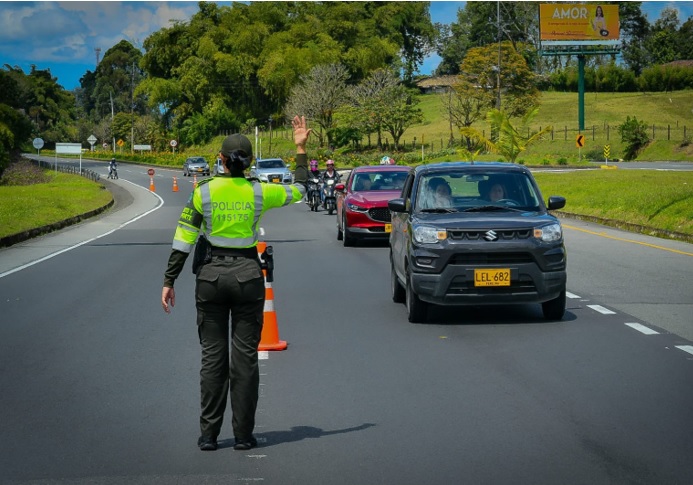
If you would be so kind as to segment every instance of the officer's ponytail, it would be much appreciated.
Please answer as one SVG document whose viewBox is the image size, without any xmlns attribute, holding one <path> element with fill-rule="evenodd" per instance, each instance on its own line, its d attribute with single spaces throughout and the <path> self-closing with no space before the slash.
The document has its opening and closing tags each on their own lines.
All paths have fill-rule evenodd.
<svg viewBox="0 0 693 485">
<path fill-rule="evenodd" d="M 250 167 L 251 161 L 251 157 L 242 150 L 235 150 L 230 153 L 228 158 L 225 162 L 225 164 L 230 173 L 232 177 L 244 177 L 244 170 Z"/>
</svg>

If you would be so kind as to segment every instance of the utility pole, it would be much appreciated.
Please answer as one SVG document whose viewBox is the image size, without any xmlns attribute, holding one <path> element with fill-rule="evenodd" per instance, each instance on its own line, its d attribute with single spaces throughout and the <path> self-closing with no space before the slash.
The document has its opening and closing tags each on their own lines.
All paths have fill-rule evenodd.
<svg viewBox="0 0 693 485">
<path fill-rule="evenodd" d="M 498 0 L 497 5 L 497 24 L 498 34 L 497 32 L 498 40 L 498 54 L 497 77 L 497 90 L 496 109 L 500 111 L 501 107 L 501 85 L 500 81 L 501 61 L 501 39 L 500 16 L 500 0 Z"/>
<path fill-rule="evenodd" d="M 132 65 L 131 84 L 131 154 L 134 154 L 134 81 L 135 65 L 133 61 Z"/>
<path fill-rule="evenodd" d="M 113 144 L 112 142 L 114 156 L 116 152 L 116 145 L 114 129 L 114 106 L 112 96 L 112 89 L 109 93 L 111 107 L 112 117 L 111 130 L 113 137 Z"/>
<path fill-rule="evenodd" d="M 96 66 L 98 67 L 99 62 L 100 58 L 101 47 L 96 47 L 94 50 L 96 54 Z"/>
</svg>

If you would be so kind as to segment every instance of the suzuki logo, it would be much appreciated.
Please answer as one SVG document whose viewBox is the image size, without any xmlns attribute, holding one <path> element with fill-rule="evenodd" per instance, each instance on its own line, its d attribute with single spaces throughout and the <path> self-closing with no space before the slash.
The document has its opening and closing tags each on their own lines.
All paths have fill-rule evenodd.
<svg viewBox="0 0 693 485">
<path fill-rule="evenodd" d="M 494 241 L 498 239 L 497 233 L 495 231 L 491 230 L 490 230 L 486 232 L 484 238 L 485 239 L 488 241 Z"/>
</svg>

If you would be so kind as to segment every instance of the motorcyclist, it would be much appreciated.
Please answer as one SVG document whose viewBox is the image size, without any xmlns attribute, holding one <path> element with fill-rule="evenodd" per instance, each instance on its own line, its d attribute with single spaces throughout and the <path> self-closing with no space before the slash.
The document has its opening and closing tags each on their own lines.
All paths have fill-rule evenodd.
<svg viewBox="0 0 693 485">
<path fill-rule="evenodd" d="M 117 170 L 117 166 L 116 159 L 112 158 L 109 164 L 108 171 L 109 171 L 108 176 L 108 178 L 115 178 L 114 175 L 116 168 Z"/>
<path fill-rule="evenodd" d="M 309 173 L 308 178 L 310 179 L 312 178 L 316 178 L 320 179 L 321 173 L 318 167 L 318 161 L 314 159 L 310 161 L 309 166 Z"/>
<path fill-rule="evenodd" d="M 321 173 L 318 167 L 318 161 L 314 159 L 309 162 L 308 180 L 309 184 L 308 186 L 309 190 L 306 194 L 306 199 L 308 203 L 311 203 L 311 186 L 319 193 L 323 192 L 320 189 L 321 186 L 320 181 L 321 177 Z M 318 183 L 314 186 L 311 183 L 313 179 L 317 179 Z M 315 207 L 316 212 L 318 207 Z"/>
<path fill-rule="evenodd" d="M 321 190 L 321 201 L 324 209 L 325 207 L 325 191 L 327 180 L 334 180 L 335 185 L 340 182 L 341 177 L 339 173 L 334 169 L 334 161 L 330 159 L 326 163 L 326 170 L 322 173 L 321 178 L 321 186 L 323 190 Z"/>
</svg>

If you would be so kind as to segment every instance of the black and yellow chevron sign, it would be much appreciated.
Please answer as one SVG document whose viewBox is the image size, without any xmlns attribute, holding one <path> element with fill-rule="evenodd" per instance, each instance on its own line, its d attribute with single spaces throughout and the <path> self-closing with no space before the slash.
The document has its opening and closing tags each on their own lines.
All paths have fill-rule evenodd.
<svg viewBox="0 0 693 485">
<path fill-rule="evenodd" d="M 584 147 L 585 143 L 585 136 L 581 134 L 578 134 L 576 138 L 576 146 L 577 148 L 581 148 Z"/>
<path fill-rule="evenodd" d="M 610 145 L 604 145 L 604 157 L 608 159 L 609 157 L 610 159 Z"/>
</svg>

